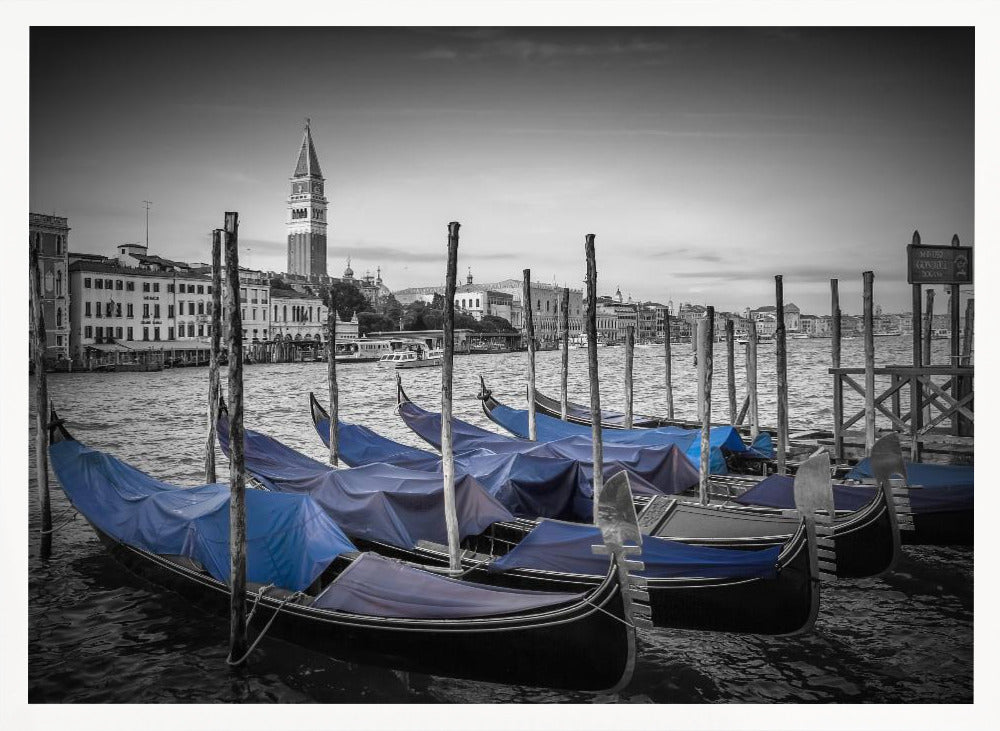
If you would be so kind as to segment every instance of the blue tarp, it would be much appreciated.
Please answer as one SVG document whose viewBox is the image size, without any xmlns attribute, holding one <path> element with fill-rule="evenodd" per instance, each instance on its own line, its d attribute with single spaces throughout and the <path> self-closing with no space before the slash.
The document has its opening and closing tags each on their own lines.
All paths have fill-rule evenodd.
<svg viewBox="0 0 1000 731">
<path fill-rule="evenodd" d="M 350 536 L 380 541 L 404 548 L 414 547 L 419 540 L 448 543 L 444 514 L 444 491 L 441 477 L 432 473 L 406 469 L 386 464 L 376 463 L 363 467 L 338 470 L 308 457 L 268 436 L 247 430 L 245 441 L 245 464 L 248 471 L 271 489 L 287 493 L 309 494 Z M 455 495 L 460 536 L 477 535 L 496 522 L 513 519 L 512 514 L 478 482 L 468 474 L 456 474 Z M 219 419 L 218 434 L 221 448 L 228 454 L 229 444 L 228 420 Z"/>
<path fill-rule="evenodd" d="M 973 510 L 973 484 L 957 484 L 930 487 L 912 487 L 908 492 L 911 509 L 915 515 Z M 785 509 L 794 509 L 793 484 L 794 478 L 789 476 L 771 475 L 733 501 L 737 503 Z M 857 510 L 871 502 L 875 495 L 875 487 L 870 485 L 853 485 L 833 484 L 835 509 L 840 510 Z"/>
<path fill-rule="evenodd" d="M 453 434 L 455 449 L 459 451 L 484 448 L 497 453 L 530 452 L 542 445 L 547 445 L 561 456 L 573 458 L 590 463 L 592 459 L 591 427 L 562 421 L 537 413 L 538 441 L 532 442 L 523 437 L 527 432 L 527 413 L 499 405 L 492 412 L 500 425 L 519 436 L 513 437 L 495 433 L 453 417 Z M 681 492 L 697 482 L 697 471 L 693 472 L 693 480 L 680 489 L 658 483 L 647 475 L 631 469 L 629 463 L 641 461 L 644 455 L 669 455 L 671 447 L 676 446 L 697 470 L 700 457 L 700 431 L 665 427 L 660 429 L 626 430 L 603 429 L 602 433 L 606 438 L 603 444 L 605 464 L 615 463 L 653 485 L 665 493 Z M 412 402 L 403 402 L 398 408 L 401 418 L 419 436 L 436 448 L 440 448 L 440 413 L 426 411 Z M 730 427 L 718 427 L 711 430 L 711 468 L 713 473 L 726 473 L 726 464 L 719 447 L 737 446 L 745 452 L 746 448 L 736 431 Z M 500 421 L 501 417 L 525 424 L 512 427 Z M 620 437 L 635 434 L 636 444 Z M 640 439 L 641 434 L 653 435 L 647 439 Z"/>
<path fill-rule="evenodd" d="M 644 535 L 640 560 L 644 562 L 646 569 L 638 573 L 648 578 L 688 577 L 693 578 L 774 577 L 781 546 L 776 546 L 764 549 L 747 551 L 696 546 Z M 609 561 L 607 556 L 593 554 L 590 547 L 602 543 L 600 530 L 595 527 L 544 520 L 510 552 L 492 562 L 489 568 L 499 571 L 524 568 L 589 575 L 606 573 Z"/>
<path fill-rule="evenodd" d="M 590 521 L 592 517 L 592 462 L 589 442 L 575 439 L 553 444 L 537 444 L 496 435 L 508 446 L 515 441 L 521 451 L 507 449 L 499 453 L 483 448 L 465 449 L 457 448 L 455 458 L 456 470 L 472 475 L 516 515 Z M 609 450 L 605 455 L 604 472 L 606 479 L 623 470 L 629 473 L 633 493 L 641 495 L 674 494 L 685 490 L 698 482 L 698 473 L 681 454 L 669 447 L 651 448 L 639 450 L 623 447 Z M 341 422 L 339 434 L 339 446 L 347 464 L 365 464 L 356 459 L 380 461 L 416 470 L 440 472 L 441 462 L 439 455 L 406 446 L 385 438 L 370 430 Z M 325 443 L 329 441 L 329 420 L 320 420 L 315 427 Z"/>
<path fill-rule="evenodd" d="M 929 487 L 943 487 L 972 486 L 974 481 L 974 467 L 970 465 L 946 465 L 930 463 L 916 463 L 909 461 L 905 461 L 908 484 Z M 847 479 L 856 480 L 870 479 L 873 477 L 870 467 L 869 459 L 865 458 L 858 463 L 847 476 Z"/>
<path fill-rule="evenodd" d="M 602 429 L 602 439 L 605 444 L 638 447 L 677 445 L 695 465 L 700 467 L 700 430 L 677 427 L 661 427 L 653 429 Z M 750 452 L 735 428 L 730 425 L 710 428 L 710 471 L 714 474 L 725 474 L 727 469 L 722 449 L 741 454 Z M 538 442 L 550 442 L 573 436 L 591 438 L 592 430 L 590 426 L 567 422 L 542 414 L 536 414 L 536 433 Z M 501 426 L 520 438 L 525 438 L 528 433 L 528 411 L 499 404 L 491 410 L 490 417 Z"/>
<path fill-rule="evenodd" d="M 106 454 L 70 440 L 56 443 L 50 447 L 52 466 L 72 504 L 101 531 L 121 542 L 157 554 L 182 555 L 198 561 L 214 578 L 228 582 L 230 573 L 229 536 L 229 487 L 219 483 L 184 489 L 157 481 L 137 469 Z M 327 514 L 308 495 L 288 495 L 250 490 L 246 491 L 247 536 L 247 580 L 299 591 L 310 585 L 339 554 L 357 550 Z"/>
<path fill-rule="evenodd" d="M 351 564 L 314 602 L 314 606 L 352 613 L 375 616 L 437 619 L 493 616 L 551 607 L 580 599 L 581 594 L 541 592 L 471 584 L 431 573 L 367 552 Z"/>
</svg>

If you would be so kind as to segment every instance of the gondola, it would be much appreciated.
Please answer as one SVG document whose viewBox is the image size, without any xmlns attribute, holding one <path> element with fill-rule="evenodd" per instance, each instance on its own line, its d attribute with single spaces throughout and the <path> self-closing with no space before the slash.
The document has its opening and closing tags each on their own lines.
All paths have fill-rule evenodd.
<svg viewBox="0 0 1000 731">
<path fill-rule="evenodd" d="M 770 634 L 788 634 L 811 630 L 819 608 L 819 568 L 811 551 L 809 534 L 801 520 L 785 543 L 761 547 L 759 551 L 725 550 L 644 536 L 639 559 L 645 566 L 639 573 L 649 597 L 652 623 L 657 626 Z M 496 522 L 478 534 L 471 533 L 478 510 L 468 499 L 456 501 L 468 506 L 458 512 L 459 530 L 463 537 L 463 567 L 469 580 L 504 586 L 555 591 L 581 591 L 601 580 L 605 560 L 591 554 L 590 547 L 598 536 L 594 527 L 551 520 L 512 519 Z M 267 436 L 247 430 L 244 455 L 249 473 L 269 490 L 312 494 L 359 546 L 417 564 L 437 566 L 447 565 L 447 550 L 441 543 L 444 525 L 423 527 L 435 533 L 429 540 L 416 529 L 409 531 L 407 541 L 400 541 L 396 526 L 407 517 L 394 511 L 392 500 L 379 500 L 378 512 L 366 515 L 352 510 L 362 499 L 358 485 L 366 479 L 362 469 L 334 470 Z M 228 428 L 220 417 L 219 434 L 222 450 L 228 450 Z M 326 416 L 313 400 L 314 419 Z M 343 504 L 353 512 L 342 519 L 338 511 Z M 440 490 L 440 472 L 431 474 Z M 818 485 L 813 491 L 828 492 L 827 485 Z M 433 501 L 425 507 L 441 512 Z M 433 494 L 428 490 L 424 495 L 430 502 Z"/>
<path fill-rule="evenodd" d="M 786 542 L 797 526 L 797 522 L 777 509 L 746 506 L 702 505 L 675 499 L 672 495 L 651 498 L 642 510 L 646 518 L 645 533 L 691 544 L 732 548 L 751 548 L 780 545 Z M 837 577 L 858 578 L 878 575 L 891 569 L 900 556 L 900 540 L 894 497 L 886 488 L 878 490 L 868 503 L 854 511 L 838 513 L 835 523 L 834 537 L 837 555 Z M 496 434 L 453 417 L 453 438 L 455 449 L 492 448 L 512 450 L 532 448 L 533 443 L 527 440 Z M 428 443 L 440 448 L 440 414 L 424 410 L 410 400 L 401 387 L 398 391 L 398 413 L 405 423 Z M 572 443 L 575 449 L 590 450 L 589 440 L 575 436 Z M 487 400 L 500 406 L 490 394 Z M 641 451 L 642 446 L 630 448 Z"/>
<path fill-rule="evenodd" d="M 774 456 L 773 443 L 769 434 L 763 431 L 751 445 L 747 445 L 736 428 L 728 425 L 717 425 L 710 428 L 710 466 L 712 474 L 723 474 L 731 471 L 760 474 L 765 473 Z M 690 428 L 675 426 L 665 426 L 656 428 L 626 429 L 619 427 L 602 429 L 603 443 L 639 447 L 648 447 L 675 444 L 685 452 L 695 465 L 700 465 L 700 427 Z M 529 429 L 527 410 L 514 409 L 499 402 L 486 385 L 484 378 L 480 375 L 481 389 L 478 395 L 485 415 L 492 421 L 516 437 L 527 438 Z M 591 438 L 592 426 L 566 421 L 541 413 L 536 413 L 536 435 L 539 442 L 555 441 L 573 437 Z"/>
<path fill-rule="evenodd" d="M 545 593 L 487 586 L 453 579 L 370 553 L 361 553 L 308 495 L 287 495 L 249 489 L 246 494 L 248 537 L 248 605 L 257 604 L 256 617 L 275 618 L 269 633 L 336 658 L 423 673 L 491 682 L 583 690 L 618 689 L 628 683 L 636 663 L 633 608 L 641 606 L 622 587 L 629 579 L 618 549 L 604 578 L 581 593 Z M 181 489 L 158 481 L 111 456 L 77 443 L 53 411 L 50 420 L 50 458 L 64 491 L 114 557 L 133 572 L 225 617 L 229 609 L 228 486 L 220 484 Z M 628 518 L 601 505 L 602 535 L 637 530 L 617 523 Z"/>
<path fill-rule="evenodd" d="M 932 545 L 972 545 L 974 541 L 974 499 L 973 470 L 971 466 L 940 465 L 905 461 L 903 470 L 907 485 L 897 488 L 908 505 L 913 529 L 900 531 L 903 544 Z M 836 510 L 844 511 L 855 510 L 870 501 L 877 488 L 872 482 L 874 477 L 869 459 L 865 458 L 850 470 L 839 483 L 834 484 L 833 489 Z M 786 509 L 793 507 L 792 480 L 788 476 L 772 475 L 732 499 L 738 504 Z"/>
<path fill-rule="evenodd" d="M 665 418 L 647 415 L 633 414 L 632 428 L 656 428 L 670 426 L 692 427 L 696 425 L 678 420 L 669 420 Z M 545 414 L 554 418 L 562 419 L 562 408 L 561 401 L 547 396 L 536 389 L 535 394 L 535 404 L 537 413 Z M 573 423 L 590 426 L 592 422 L 590 407 L 567 400 L 567 420 Z M 601 425 L 606 428 L 615 429 L 625 428 L 626 420 L 625 414 L 602 408 L 601 415 Z"/>
</svg>

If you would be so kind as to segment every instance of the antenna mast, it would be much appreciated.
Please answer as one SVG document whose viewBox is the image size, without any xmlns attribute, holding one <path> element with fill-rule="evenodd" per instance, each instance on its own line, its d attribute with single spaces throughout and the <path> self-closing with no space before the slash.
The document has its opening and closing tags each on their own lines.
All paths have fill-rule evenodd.
<svg viewBox="0 0 1000 731">
<path fill-rule="evenodd" d="M 152 204 L 152 201 L 144 200 L 143 202 L 145 209 L 145 216 L 146 230 L 145 243 L 147 250 L 149 243 L 149 210 Z"/>
</svg>

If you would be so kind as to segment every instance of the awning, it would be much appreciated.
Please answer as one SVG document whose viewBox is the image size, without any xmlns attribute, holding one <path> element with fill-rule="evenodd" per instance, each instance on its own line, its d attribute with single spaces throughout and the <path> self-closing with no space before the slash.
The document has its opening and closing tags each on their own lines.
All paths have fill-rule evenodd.
<svg viewBox="0 0 1000 731">
<path fill-rule="evenodd" d="M 147 351 L 151 350 L 156 351 L 162 350 L 166 351 L 175 350 L 203 350 L 207 351 L 211 348 L 209 343 L 196 340 L 151 340 L 149 341 L 130 341 L 129 346 L 131 350 Z"/>
</svg>

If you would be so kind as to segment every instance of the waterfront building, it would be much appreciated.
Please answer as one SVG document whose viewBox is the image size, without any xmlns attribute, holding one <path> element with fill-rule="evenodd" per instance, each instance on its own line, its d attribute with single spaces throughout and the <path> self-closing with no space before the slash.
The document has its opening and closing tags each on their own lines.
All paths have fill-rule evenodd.
<svg viewBox="0 0 1000 731">
<path fill-rule="evenodd" d="M 393 295 L 401 305 L 406 306 L 415 302 L 420 301 L 429 304 L 433 303 L 435 295 L 443 295 L 444 291 L 444 285 L 438 286 L 413 287 L 394 291 Z"/>
<path fill-rule="evenodd" d="M 41 271 L 41 302 L 46 334 L 45 353 L 47 360 L 69 359 L 70 355 L 70 304 L 68 262 L 68 237 L 69 229 L 66 218 L 45 214 L 29 213 L 29 247 L 36 246 L 39 252 L 39 263 Z M 29 323 L 29 333 L 34 333 L 34 320 Z"/>
<path fill-rule="evenodd" d="M 209 336 L 212 292 L 211 279 L 188 265 L 148 254 L 147 246 L 139 244 L 119 245 L 117 257 L 69 253 L 70 329 L 69 344 L 71 358 L 84 359 L 88 350 L 99 351 L 122 350 L 115 344 L 123 344 L 130 349 L 190 349 L 193 341 L 206 341 Z"/>
<path fill-rule="evenodd" d="M 513 317 L 513 297 L 512 293 L 492 290 L 473 283 L 473 277 L 470 270 L 466 279 L 466 284 L 457 287 L 454 300 L 456 310 L 469 315 L 480 321 L 487 316 L 499 317 L 511 322 Z"/>
<path fill-rule="evenodd" d="M 272 288 L 270 292 L 271 300 L 270 325 L 270 340 L 326 342 L 328 308 L 319 296 L 300 292 L 292 289 Z M 337 341 L 357 340 L 358 334 L 357 321 L 355 317 L 350 323 L 338 322 L 336 336 Z"/>
<path fill-rule="evenodd" d="M 325 277 L 327 273 L 327 199 L 324 194 L 325 183 L 307 120 L 295 170 L 290 182 L 290 195 L 288 199 L 287 239 L 288 253 L 288 273 L 310 277 Z"/>
<path fill-rule="evenodd" d="M 262 271 L 240 267 L 239 273 L 241 313 L 244 343 L 249 344 L 268 340 L 270 333 L 270 275 Z M 226 268 L 223 264 L 221 273 L 223 285 L 222 293 L 223 313 L 223 338 L 228 333 L 227 308 Z M 211 265 L 201 263 L 193 266 L 191 270 L 202 276 L 211 278 Z"/>
<path fill-rule="evenodd" d="M 784 320 L 786 331 L 797 332 L 800 330 L 800 309 L 793 303 L 788 303 L 784 305 Z M 767 317 L 776 318 L 776 306 L 769 305 L 754 309 L 747 308 L 746 317 L 756 320 L 761 320 Z"/>
<path fill-rule="evenodd" d="M 559 337 L 560 308 L 563 288 L 555 284 L 531 281 L 530 295 L 536 339 L 542 342 L 555 342 Z M 480 285 L 483 290 L 487 290 L 511 296 L 511 325 L 518 330 L 524 331 L 523 279 L 507 279 L 502 281 Z M 583 290 L 570 288 L 568 320 L 570 336 L 583 333 Z"/>
<path fill-rule="evenodd" d="M 381 308 L 391 294 L 390 290 L 384 285 L 381 275 L 381 267 L 378 265 L 375 277 L 368 271 L 359 279 L 354 282 L 355 284 L 375 311 L 381 311 Z M 345 272 L 345 276 L 344 281 L 348 281 L 347 276 L 349 271 L 353 279 L 353 272 L 350 268 L 350 260 L 348 260 L 348 268 Z"/>
</svg>

